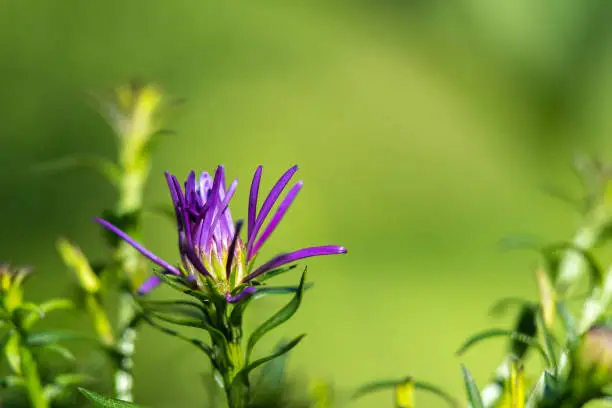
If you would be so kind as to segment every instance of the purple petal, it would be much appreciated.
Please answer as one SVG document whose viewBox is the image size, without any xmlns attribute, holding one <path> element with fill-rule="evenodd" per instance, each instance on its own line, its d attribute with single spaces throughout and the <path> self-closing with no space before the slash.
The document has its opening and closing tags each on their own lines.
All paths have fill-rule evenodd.
<svg viewBox="0 0 612 408">
<path fill-rule="evenodd" d="M 238 181 L 237 179 L 232 182 L 229 189 L 222 202 L 218 204 L 216 213 L 211 224 L 206 237 L 205 243 L 205 247 L 208 251 L 212 242 L 212 236 L 217 225 L 220 219 L 227 210 L 230 201 L 234 194 L 236 190 Z"/>
<path fill-rule="evenodd" d="M 196 178 L 195 171 L 191 170 L 189 174 L 185 183 L 185 200 L 189 208 L 194 207 L 198 201 L 197 199 L 196 184 Z"/>
<path fill-rule="evenodd" d="M 248 226 L 247 235 L 249 238 L 252 234 L 255 225 L 257 212 L 257 205 L 259 190 L 260 182 L 263 168 L 260 164 L 255 171 L 251 185 L 249 201 L 248 210 Z"/>
<path fill-rule="evenodd" d="M 257 235 L 267 216 L 278 198 L 298 168 L 296 164 L 284 173 L 273 187 L 263 204 L 260 212 L 257 217 L 254 227 L 248 238 L 247 251 L 247 259 L 249 262 L 252 258 L 252 247 Z"/>
<path fill-rule="evenodd" d="M 224 237 L 232 237 L 234 234 L 234 227 L 232 219 L 231 213 L 228 209 L 228 211 L 224 211 L 220 222 L 219 229 L 219 237 L 223 236 Z M 223 188 L 219 190 L 219 197 L 222 201 L 228 193 L 225 190 L 224 186 Z"/>
<path fill-rule="evenodd" d="M 184 231 L 183 235 L 179 234 L 179 246 L 181 247 L 185 245 L 192 245 L 191 227 L 187 208 L 184 196 L 179 183 L 176 177 L 166 172 L 167 181 L 171 191 L 171 194 L 175 203 L 175 208 L 177 213 L 177 217 L 180 221 L 178 226 L 179 232 Z M 181 236 L 184 236 L 186 242 L 182 242 Z"/>
<path fill-rule="evenodd" d="M 176 275 L 181 275 L 180 271 L 174 266 L 171 265 L 161 259 L 145 248 L 118 228 L 107 221 L 100 218 L 96 218 L 95 221 L 97 222 L 107 229 L 114 233 L 142 254 L 153 262 L 172 273 Z"/>
<path fill-rule="evenodd" d="M 137 291 L 138 295 L 143 295 L 149 292 L 161 284 L 162 280 L 156 275 L 154 275 L 149 278 L 139 287 Z"/>
<path fill-rule="evenodd" d="M 252 286 L 247 286 L 246 288 L 241 291 L 238 295 L 234 296 L 231 295 L 231 293 L 227 293 L 225 298 L 228 303 L 237 303 L 244 299 L 246 297 L 256 292 L 256 288 Z"/>
<path fill-rule="evenodd" d="M 196 186 L 196 190 L 198 197 L 198 202 L 200 211 L 207 200 L 208 196 L 208 192 L 210 191 L 212 183 L 212 177 L 206 172 L 201 172 L 199 183 Z"/>
<path fill-rule="evenodd" d="M 276 228 L 284 216 L 304 184 L 300 181 L 289 191 L 266 228 L 259 239 L 254 245 L 252 249 L 252 256 L 254 256 Z"/>
<path fill-rule="evenodd" d="M 318 246 L 316 247 L 305 248 L 289 253 L 279 255 L 262 265 L 253 272 L 245 277 L 242 282 L 247 282 L 261 275 L 266 272 L 286 264 L 302 259 L 310 257 L 328 255 L 342 254 L 347 252 L 346 248 L 339 246 Z"/>
<path fill-rule="evenodd" d="M 228 255 L 226 266 L 226 277 L 229 282 L 231 271 L 232 263 L 234 259 L 235 255 L 235 250 L 239 236 L 241 230 L 243 225 L 243 221 L 239 220 L 236 224 L 235 231 L 229 250 Z"/>
<path fill-rule="evenodd" d="M 200 234 L 198 238 L 201 246 L 205 248 L 207 247 L 207 240 L 209 236 L 210 236 L 208 232 L 212 223 L 215 212 L 219 198 L 218 192 L 221 180 L 224 176 L 224 168 L 221 165 L 217 167 L 215 174 L 213 184 L 211 190 L 211 194 L 208 201 L 206 203 L 206 213 L 204 217 L 204 222 Z"/>
<path fill-rule="evenodd" d="M 165 174 L 166 179 L 171 195 L 172 200 L 175 207 L 175 209 L 179 202 L 178 193 L 176 190 L 174 181 L 172 181 L 176 178 L 171 174 L 168 172 L 163 173 Z"/>
</svg>

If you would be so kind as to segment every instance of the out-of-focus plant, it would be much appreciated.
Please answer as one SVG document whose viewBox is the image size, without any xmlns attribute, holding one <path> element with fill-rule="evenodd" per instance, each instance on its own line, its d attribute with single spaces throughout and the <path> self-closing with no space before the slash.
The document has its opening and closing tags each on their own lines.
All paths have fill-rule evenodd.
<svg viewBox="0 0 612 408">
<path fill-rule="evenodd" d="M 53 378 L 44 378 L 39 365 L 40 360 L 50 353 L 56 354 L 72 363 L 74 356 L 61 342 L 66 340 L 85 339 L 83 335 L 66 331 L 44 331 L 36 330 L 36 324 L 53 311 L 72 308 L 73 304 L 70 300 L 60 298 L 47 300 L 39 304 L 24 300 L 24 282 L 31 274 L 31 268 L 18 268 L 6 265 L 0 265 L 0 318 L 1 342 L 6 359 L 12 373 L 0 380 L 3 389 L 25 389 L 30 407 L 41 408 L 51 407 L 53 402 L 60 402 L 73 391 L 73 386 L 83 384 L 88 380 L 87 376 L 73 371 L 54 374 Z"/>
<path fill-rule="evenodd" d="M 162 127 L 165 117 L 176 101 L 169 101 L 156 86 L 134 82 L 118 87 L 107 93 L 96 97 L 100 111 L 113 129 L 117 139 L 117 158 L 116 162 L 97 157 L 93 158 L 69 158 L 56 161 L 50 168 L 90 167 L 100 172 L 116 190 L 117 198 L 114 207 L 104 212 L 104 216 L 134 236 L 140 237 L 144 207 L 143 196 L 151 165 L 150 158 L 151 148 L 166 131 Z M 138 320 L 134 318 L 139 310 L 133 299 L 133 294 L 145 278 L 147 266 L 136 250 L 109 233 L 106 237 L 111 253 L 108 261 L 92 264 L 77 246 L 65 239 L 58 240 L 58 249 L 64 262 L 74 273 L 78 281 L 84 308 L 100 341 L 103 345 L 114 368 L 114 386 L 116 397 L 124 401 L 133 401 L 132 359 Z M 113 289 L 118 292 L 117 319 L 110 319 L 104 306 L 105 295 Z M 117 321 L 114 328 L 111 321 Z"/>
<path fill-rule="evenodd" d="M 612 216 L 610 167 L 583 155 L 576 160 L 575 169 L 582 182 L 584 194 L 581 198 L 569 201 L 580 210 L 584 221 L 571 241 L 549 244 L 523 240 L 513 240 L 505 242 L 509 247 L 534 250 L 542 257 L 535 274 L 538 300 L 532 301 L 508 298 L 500 302 L 494 309 L 498 311 L 513 305 L 521 306 L 516 326 L 512 330 L 495 329 L 476 334 L 460 349 L 460 353 L 483 340 L 500 336 L 509 338 L 508 358 L 497 368 L 493 381 L 480 392 L 469 375 L 464 376 L 470 392 L 469 402 L 472 407 L 490 408 L 507 406 L 508 396 L 518 394 L 512 398 L 527 408 L 580 407 L 593 400 L 607 398 L 612 379 L 608 374 L 608 362 L 612 337 L 607 326 L 601 324 L 612 299 L 612 268 L 604 271 L 594 250 L 608 242 Z M 535 350 L 541 357 L 544 369 L 535 383 L 527 389 L 524 380 L 517 386 L 516 379 L 522 372 L 517 372 L 517 365 L 523 367 L 528 350 Z M 585 299 L 574 294 L 584 277 L 589 276 L 589 288 Z M 567 304 L 572 300 L 584 300 L 577 316 Z"/>
</svg>

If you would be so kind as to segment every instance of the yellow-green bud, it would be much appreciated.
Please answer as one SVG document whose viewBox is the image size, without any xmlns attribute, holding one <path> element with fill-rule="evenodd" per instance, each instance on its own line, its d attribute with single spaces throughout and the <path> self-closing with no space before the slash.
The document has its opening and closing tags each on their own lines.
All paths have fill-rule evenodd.
<svg viewBox="0 0 612 408">
<path fill-rule="evenodd" d="M 612 382 L 612 328 L 601 325 L 595 325 L 588 330 L 581 338 L 580 342 L 576 348 L 572 351 L 572 367 L 570 372 L 569 383 L 573 393 L 583 395 L 589 395 L 598 393 L 603 388 Z"/>
</svg>

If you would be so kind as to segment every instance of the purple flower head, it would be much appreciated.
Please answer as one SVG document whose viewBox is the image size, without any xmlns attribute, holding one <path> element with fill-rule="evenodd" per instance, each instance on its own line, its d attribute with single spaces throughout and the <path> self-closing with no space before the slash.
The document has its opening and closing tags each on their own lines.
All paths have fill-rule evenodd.
<svg viewBox="0 0 612 408">
<path fill-rule="evenodd" d="M 258 211 L 259 188 L 263 167 L 259 166 L 255 172 L 250 190 L 246 242 L 240 238 L 243 221 L 234 223 L 229 208 L 229 203 L 237 188 L 237 180 L 226 186 L 224 166 L 219 166 L 213 177 L 204 171 L 198 178 L 192 170 L 182 188 L 175 176 L 165 173 L 177 219 L 179 252 L 181 257 L 182 268 L 178 268 L 160 259 L 116 227 L 105 220 L 97 219 L 100 224 L 116 234 L 168 273 L 184 277 L 183 269 L 190 279 L 197 282 L 208 281 L 229 303 L 235 303 L 256 291 L 255 287 L 248 284 L 269 271 L 307 257 L 346 253 L 346 249 L 339 246 L 319 246 L 306 248 L 279 255 L 253 269 L 253 259 L 281 221 L 304 183 L 299 180 L 285 195 L 267 224 L 265 221 L 284 190 L 297 170 L 296 165 L 283 174 L 271 190 Z M 162 281 L 154 275 L 140 287 L 139 293 L 147 293 Z M 237 288 L 243 289 L 235 294 Z"/>
</svg>

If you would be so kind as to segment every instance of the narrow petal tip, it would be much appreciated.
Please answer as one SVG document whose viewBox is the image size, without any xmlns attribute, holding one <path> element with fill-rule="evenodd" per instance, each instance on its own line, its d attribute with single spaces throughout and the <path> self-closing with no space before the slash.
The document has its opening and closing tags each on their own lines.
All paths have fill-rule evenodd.
<svg viewBox="0 0 612 408">
<path fill-rule="evenodd" d="M 137 295 L 140 296 L 144 295 L 148 293 L 161 284 L 161 279 L 156 275 L 154 275 L 149 278 L 139 287 L 137 291 Z"/>
<path fill-rule="evenodd" d="M 253 286 L 247 286 L 247 287 L 240 292 L 240 293 L 235 296 L 232 296 L 231 293 L 227 293 L 225 297 L 227 302 L 230 303 L 237 303 L 256 292 L 258 290 Z"/>
</svg>

